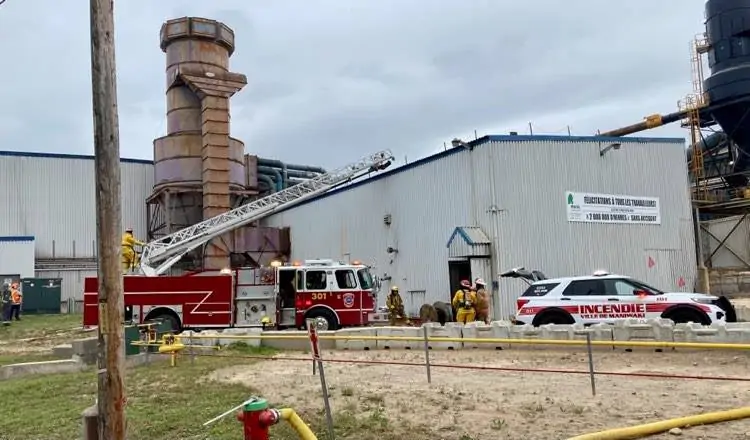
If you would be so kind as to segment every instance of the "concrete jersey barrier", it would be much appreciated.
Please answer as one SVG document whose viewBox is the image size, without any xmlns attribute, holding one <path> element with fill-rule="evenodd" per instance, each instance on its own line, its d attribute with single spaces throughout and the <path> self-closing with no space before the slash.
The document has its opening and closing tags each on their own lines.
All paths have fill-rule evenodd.
<svg viewBox="0 0 750 440">
<path fill-rule="evenodd" d="M 477 323 L 462 324 L 449 323 L 444 326 L 430 322 L 421 327 L 364 327 L 320 332 L 320 348 L 326 350 L 423 349 L 425 331 L 429 338 L 448 338 L 452 340 L 432 340 L 428 342 L 429 348 L 436 350 L 484 349 L 501 349 L 524 345 L 517 340 L 528 341 L 531 345 L 536 339 L 546 346 L 555 345 L 553 341 L 559 341 L 561 345 L 568 345 L 566 341 L 585 341 L 588 337 L 598 345 L 604 342 L 638 343 L 640 341 L 666 343 L 750 344 L 750 322 L 728 323 L 715 323 L 709 326 L 691 323 L 674 325 L 671 320 L 656 319 L 646 320 L 626 319 L 613 325 L 601 324 L 586 326 L 580 324 L 566 325 L 552 324 L 536 327 L 529 325 L 513 325 L 508 322 L 496 321 L 489 324 Z M 306 331 L 261 331 L 257 329 L 232 328 L 222 331 L 184 332 L 181 336 L 183 342 L 207 346 L 226 345 L 240 341 L 251 346 L 264 346 L 285 350 L 311 350 Z M 481 339 L 496 340 L 501 339 L 510 341 L 495 341 L 482 344 Z"/>
</svg>

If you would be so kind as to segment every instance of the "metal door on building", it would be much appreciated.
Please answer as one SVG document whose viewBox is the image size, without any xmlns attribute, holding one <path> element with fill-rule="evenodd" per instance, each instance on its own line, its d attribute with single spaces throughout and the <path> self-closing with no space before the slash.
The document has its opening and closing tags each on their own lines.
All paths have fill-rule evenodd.
<svg viewBox="0 0 750 440">
<path fill-rule="evenodd" d="M 456 261 L 449 261 L 448 263 L 450 287 L 450 290 L 440 297 L 447 298 L 446 302 L 450 303 L 452 300 L 453 293 L 457 291 L 460 287 L 460 281 L 465 279 L 470 281 L 472 274 L 471 265 L 468 259 L 464 259 Z"/>
</svg>

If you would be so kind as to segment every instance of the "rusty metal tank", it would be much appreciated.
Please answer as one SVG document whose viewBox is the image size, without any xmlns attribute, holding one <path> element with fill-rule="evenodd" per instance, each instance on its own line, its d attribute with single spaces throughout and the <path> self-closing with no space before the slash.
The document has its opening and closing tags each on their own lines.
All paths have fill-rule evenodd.
<svg viewBox="0 0 750 440">
<path fill-rule="evenodd" d="M 234 32 L 223 23 L 208 19 L 192 17 L 185 17 L 167 21 L 162 26 L 160 34 L 161 48 L 166 53 L 167 114 L 167 135 L 154 140 L 154 154 L 155 192 L 169 188 L 173 205 L 167 208 L 172 224 L 177 227 L 195 224 L 203 219 L 202 204 L 203 142 L 202 136 L 201 101 L 195 92 L 183 83 L 174 83 L 180 69 L 227 72 L 229 68 L 229 59 L 234 50 Z M 245 189 L 244 145 L 240 140 L 229 137 L 229 191 L 241 191 Z M 230 119 L 228 108 L 226 119 Z"/>
</svg>

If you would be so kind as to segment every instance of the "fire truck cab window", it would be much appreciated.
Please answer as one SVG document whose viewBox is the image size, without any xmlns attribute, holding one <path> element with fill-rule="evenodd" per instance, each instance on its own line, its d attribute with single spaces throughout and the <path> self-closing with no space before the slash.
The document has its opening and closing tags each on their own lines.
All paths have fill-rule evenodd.
<svg viewBox="0 0 750 440">
<path fill-rule="evenodd" d="M 305 284 L 306 290 L 326 290 L 327 286 L 327 276 L 325 271 L 321 270 L 308 270 L 306 273 L 306 282 Z"/>
<path fill-rule="evenodd" d="M 372 289 L 374 285 L 372 277 L 368 269 L 360 269 L 358 272 L 358 276 L 360 284 L 362 289 Z"/>
<path fill-rule="evenodd" d="M 350 289 L 355 289 L 357 286 L 357 281 L 353 271 L 351 270 L 336 270 L 335 275 L 338 287 L 338 288 L 343 290 Z"/>
<path fill-rule="evenodd" d="M 282 308 L 293 308 L 295 303 L 294 299 L 295 297 L 295 285 L 297 270 L 295 269 L 281 269 L 278 271 L 279 283 L 278 287 L 281 305 Z"/>
</svg>

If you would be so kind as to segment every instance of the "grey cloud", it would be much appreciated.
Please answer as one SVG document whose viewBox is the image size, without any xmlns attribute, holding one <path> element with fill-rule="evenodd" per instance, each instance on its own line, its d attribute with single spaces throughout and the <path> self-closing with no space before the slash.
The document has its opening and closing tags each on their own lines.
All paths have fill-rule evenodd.
<svg viewBox="0 0 750 440">
<path fill-rule="evenodd" d="M 375 0 L 355 2 L 332 0 L 280 0 L 272 2 L 173 0 L 130 0 L 117 3 L 116 28 L 122 155 L 150 159 L 153 139 L 165 133 L 164 56 L 158 46 L 158 29 L 164 20 L 192 14 L 222 20 L 236 31 L 237 49 L 231 61 L 232 69 L 248 75 L 249 85 L 232 100 L 232 134 L 246 142 L 247 151 L 297 162 L 312 162 L 330 166 L 385 146 L 412 159 L 441 148 L 442 141 L 457 136 L 526 129 L 526 120 L 554 132 L 572 126 L 575 134 L 589 134 L 634 122 L 649 113 L 674 111 L 677 100 L 690 91 L 689 40 L 702 29 L 703 0 L 684 0 L 677 9 L 672 0 L 654 0 L 645 8 L 638 2 L 539 0 L 532 2 L 501 2 L 494 0 Z M 88 1 L 71 0 L 64 11 L 55 0 L 8 0 L 0 9 L 0 51 L 7 61 L 0 72 L 0 149 L 92 153 L 88 15 Z M 678 125 L 647 133 L 651 135 L 688 136 Z"/>
</svg>

